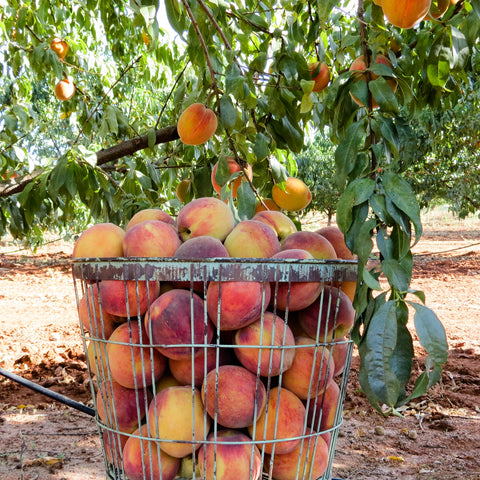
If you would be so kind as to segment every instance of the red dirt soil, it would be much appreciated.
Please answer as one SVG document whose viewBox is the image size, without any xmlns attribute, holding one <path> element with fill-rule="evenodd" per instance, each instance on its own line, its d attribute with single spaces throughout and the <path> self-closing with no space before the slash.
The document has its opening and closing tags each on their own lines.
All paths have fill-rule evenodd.
<svg viewBox="0 0 480 480">
<path fill-rule="evenodd" d="M 407 405 L 402 411 L 403 417 L 392 416 L 385 418 L 374 411 L 360 390 L 357 378 L 359 358 L 354 355 L 345 404 L 344 421 L 340 431 L 334 463 L 334 477 L 351 480 L 414 480 L 480 480 L 480 304 L 480 224 L 479 220 L 459 221 L 449 218 L 424 223 L 425 234 L 414 249 L 415 259 L 412 287 L 425 292 L 428 305 L 436 312 L 446 329 L 450 350 L 441 381 L 425 396 Z M 0 367 L 90 406 L 91 396 L 77 316 L 74 290 L 69 261 L 72 245 L 56 242 L 36 251 L 15 251 L 13 244 L 0 241 Z M 96 426 L 92 418 L 0 376 L 0 478 L 4 480 L 95 480 L 105 478 L 105 468 Z M 418 370 L 423 366 L 422 349 L 416 344 L 418 357 L 414 368 Z"/>
</svg>

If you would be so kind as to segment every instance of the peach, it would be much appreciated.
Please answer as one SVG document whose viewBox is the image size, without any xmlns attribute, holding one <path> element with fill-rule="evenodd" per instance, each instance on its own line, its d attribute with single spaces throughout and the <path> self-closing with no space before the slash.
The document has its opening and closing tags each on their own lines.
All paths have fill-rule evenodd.
<svg viewBox="0 0 480 480">
<path fill-rule="evenodd" d="M 211 418 L 224 427 L 238 429 L 244 428 L 253 424 L 265 410 L 267 394 L 265 386 L 255 374 L 243 367 L 234 365 L 225 365 L 210 371 L 203 382 L 201 392 L 203 402 L 207 411 Z"/>
<path fill-rule="evenodd" d="M 275 453 L 273 457 L 272 476 L 277 480 L 316 479 L 321 477 L 325 471 L 328 465 L 329 453 L 329 449 L 328 445 L 322 436 L 307 428 L 306 433 L 308 437 L 303 438 L 296 448 L 290 452 L 285 454 L 279 454 Z M 266 461 L 269 462 L 271 458 L 267 457 Z"/>
<path fill-rule="evenodd" d="M 87 360 L 91 375 L 98 375 L 103 379 L 108 378 L 109 373 L 108 366 L 108 359 L 106 347 L 106 343 L 94 340 L 93 340 L 88 343 L 87 350 Z"/>
<path fill-rule="evenodd" d="M 294 249 L 301 249 L 309 251 L 315 259 L 336 259 L 337 257 L 335 250 L 331 243 L 324 237 L 316 232 L 306 231 L 298 231 L 288 236 L 281 244 L 281 250 Z"/>
<path fill-rule="evenodd" d="M 210 433 L 207 439 L 210 443 L 206 444 L 199 450 L 198 457 L 199 468 L 201 477 L 206 480 L 241 480 L 246 479 L 253 480 L 257 480 L 261 477 L 262 467 L 262 461 L 260 452 L 254 444 L 251 444 L 251 439 L 242 432 L 234 430 L 223 430 Z"/>
<path fill-rule="evenodd" d="M 262 201 L 258 201 L 255 208 L 255 214 L 259 213 L 261 211 L 281 211 L 280 206 L 276 205 L 272 198 L 263 198 Z"/>
<path fill-rule="evenodd" d="M 326 340 L 337 339 L 343 337 L 349 332 L 353 325 L 355 317 L 355 313 L 351 301 L 345 293 L 333 286 L 325 285 L 317 300 L 304 310 L 298 312 L 298 320 L 301 326 L 308 336 L 315 338 L 322 342 Z"/>
<path fill-rule="evenodd" d="M 251 164 L 246 163 L 243 167 L 243 171 L 241 166 L 237 162 L 234 157 L 227 157 L 226 160 L 230 176 L 237 173 L 240 174 L 232 181 L 230 186 L 232 193 L 233 198 L 237 198 L 238 189 L 245 178 L 245 175 L 251 182 L 253 178 L 253 173 Z M 214 189 L 217 194 L 220 194 L 222 186 L 217 183 L 216 176 L 220 160 L 215 163 L 215 164 L 212 170 L 211 177 L 211 182 Z"/>
<path fill-rule="evenodd" d="M 301 179 L 293 177 L 289 177 L 286 181 L 284 189 L 276 184 L 272 187 L 272 196 L 273 200 L 281 209 L 293 212 L 301 210 L 308 206 L 313 198 L 310 190 L 306 184 Z"/>
<path fill-rule="evenodd" d="M 221 258 L 229 257 L 228 252 L 223 244 L 219 239 L 209 236 L 197 236 L 189 239 L 182 243 L 175 253 L 174 258 L 190 260 L 194 259 Z M 205 283 L 201 281 L 194 281 L 193 284 L 193 290 L 203 294 L 204 292 Z M 190 288 L 192 283 L 188 281 L 175 281 L 174 284 L 177 288 Z"/>
<path fill-rule="evenodd" d="M 424 18 L 424 20 L 429 20 L 433 19 L 435 20 L 441 17 L 448 9 L 451 3 L 451 0 L 432 0 L 432 2 L 428 13 Z"/>
<path fill-rule="evenodd" d="M 392 25 L 405 29 L 413 28 L 418 23 L 427 15 L 431 5 L 431 0 L 382 0 L 382 6 L 383 12 L 387 19 Z"/>
<path fill-rule="evenodd" d="M 215 112 L 204 105 L 200 103 L 194 103 L 187 107 L 180 116 L 177 123 L 177 131 L 182 143 L 189 145 L 199 145 L 207 142 L 214 134 L 217 128 L 218 122 Z"/>
<path fill-rule="evenodd" d="M 312 91 L 315 92 L 319 92 L 325 89 L 330 81 L 330 71 L 326 63 L 322 62 L 323 63 L 317 62 L 313 62 L 308 65 L 310 74 L 314 83 Z"/>
<path fill-rule="evenodd" d="M 127 257 L 172 257 L 180 245 L 181 241 L 178 235 L 176 228 L 170 224 L 157 220 L 146 220 L 129 228 L 126 232 L 123 242 L 124 255 Z"/>
<path fill-rule="evenodd" d="M 134 321 L 119 325 L 112 334 L 107 345 L 107 352 L 110 364 L 110 372 L 113 379 L 121 385 L 127 388 L 144 388 L 149 386 L 156 382 L 163 374 L 167 367 L 167 360 L 158 350 L 147 346 L 148 338 L 141 322 Z"/>
<path fill-rule="evenodd" d="M 171 386 L 179 386 L 182 384 L 170 373 L 172 372 L 167 371 L 155 384 L 153 387 L 153 392 L 154 390 L 155 394 L 166 388 L 170 387 Z"/>
<path fill-rule="evenodd" d="M 208 286 L 206 298 L 208 314 L 214 325 L 221 330 L 226 331 L 236 330 L 252 323 L 259 318 L 266 309 L 270 301 L 271 291 L 270 284 L 254 281 L 231 281 L 221 282 L 211 281 Z"/>
<path fill-rule="evenodd" d="M 60 60 L 63 60 L 66 56 L 68 52 L 69 48 L 68 44 L 63 39 L 59 38 L 53 38 L 50 43 L 50 47 L 57 55 Z"/>
<path fill-rule="evenodd" d="M 116 323 L 122 320 L 118 317 L 110 314 L 100 308 L 99 299 L 99 289 L 98 284 L 88 285 L 84 295 L 80 300 L 78 304 L 78 313 L 79 319 L 85 330 L 89 332 L 91 337 L 103 339 L 108 339 L 116 327 Z"/>
<path fill-rule="evenodd" d="M 128 438 L 123 449 L 123 470 L 128 480 L 143 480 L 147 479 L 172 480 L 175 478 L 180 466 L 180 459 L 171 456 L 167 454 L 159 448 L 156 442 L 148 438 L 148 430 L 147 425 L 143 425 L 132 434 L 134 435 Z"/>
<path fill-rule="evenodd" d="M 146 414 L 151 397 L 148 390 L 144 389 L 132 389 L 126 388 L 114 381 L 108 382 L 100 383 L 96 396 L 96 404 L 98 416 L 103 423 L 107 426 L 124 433 L 132 433 L 141 423 Z"/>
<path fill-rule="evenodd" d="M 363 54 L 354 60 L 351 65 L 349 69 L 355 81 L 364 81 L 368 83 L 371 80 L 375 80 L 379 76 L 371 72 L 365 72 L 367 69 Z M 390 60 L 386 57 L 382 55 L 377 55 L 375 62 L 386 65 L 392 67 Z M 393 92 L 397 92 L 396 91 L 398 84 L 394 77 L 387 77 L 386 80 Z M 361 101 L 350 92 L 352 99 L 359 105 L 363 107 L 365 106 Z M 379 106 L 374 98 L 372 98 L 372 108 L 378 108 Z"/>
<path fill-rule="evenodd" d="M 343 232 L 336 226 L 331 225 L 319 229 L 315 232 L 326 238 L 330 242 L 334 249 L 336 253 L 338 259 L 344 259 L 351 260 L 355 259 L 355 255 L 353 255 L 347 246 L 345 242 L 345 238 Z"/>
<path fill-rule="evenodd" d="M 330 345 L 329 349 L 335 366 L 333 374 L 334 377 L 338 376 L 342 374 L 344 370 L 349 348 L 348 342 L 345 336 L 337 340 Z"/>
<path fill-rule="evenodd" d="M 295 394 L 284 388 L 275 387 L 270 390 L 268 397 L 266 408 L 255 424 L 248 427 L 248 431 L 253 440 L 257 442 L 263 442 L 258 444 L 267 454 L 271 454 L 274 448 L 275 454 L 284 454 L 290 452 L 296 448 L 300 442 L 300 437 L 304 429 L 304 425 L 306 414 L 306 409 L 302 402 Z"/>
<path fill-rule="evenodd" d="M 163 294 L 152 303 L 145 318 L 145 328 L 152 344 L 156 345 L 159 351 L 168 358 L 178 360 L 191 358 L 192 351 L 199 352 L 202 347 L 198 346 L 194 348 L 188 345 L 195 344 L 208 344 L 213 336 L 213 327 L 204 310 L 204 300 L 196 294 L 183 289 L 173 289 Z"/>
<path fill-rule="evenodd" d="M 123 257 L 123 239 L 125 235 L 125 231 L 112 223 L 100 223 L 94 225 L 83 231 L 75 243 L 72 254 L 73 258 L 86 258 Z"/>
<path fill-rule="evenodd" d="M 122 454 L 124 446 L 130 437 L 128 435 L 122 434 L 105 429 L 102 433 L 102 441 L 105 453 L 106 460 L 110 463 L 115 465 L 117 468 L 121 468 L 122 464 Z"/>
<path fill-rule="evenodd" d="M 267 225 L 271 226 L 277 235 L 279 241 L 281 242 L 292 233 L 297 232 L 297 228 L 295 224 L 292 219 L 283 213 L 279 211 L 271 210 L 265 210 L 255 214 L 252 220 L 257 220 L 267 224 Z"/>
<path fill-rule="evenodd" d="M 246 258 L 268 258 L 272 256 L 280 250 L 280 243 L 274 230 L 266 224 L 257 220 L 243 220 L 236 225 L 226 238 L 224 244 L 231 257 Z"/>
<path fill-rule="evenodd" d="M 294 346 L 295 340 L 290 328 L 281 317 L 272 313 L 267 311 L 257 320 L 251 324 L 236 331 L 234 338 L 234 342 L 235 346 L 234 350 L 238 359 L 243 366 L 252 372 L 256 374 L 258 369 L 261 376 L 276 376 L 288 369 L 292 365 L 295 353 L 293 348 L 280 348 Z"/>
<path fill-rule="evenodd" d="M 167 454 L 176 458 L 181 458 L 193 453 L 206 438 L 210 427 L 211 420 L 204 409 L 199 389 L 188 386 L 172 386 L 160 391 L 151 403 L 148 410 L 149 430 L 151 437 L 160 439 L 159 446 Z"/>
<path fill-rule="evenodd" d="M 179 385 L 194 385 L 200 388 L 204 380 L 207 373 L 216 368 L 217 364 L 221 366 L 231 362 L 235 357 L 231 348 L 217 348 L 213 346 L 209 346 L 200 350 L 193 358 L 193 373 L 192 370 L 192 359 L 187 359 L 177 360 L 169 359 L 169 367 L 172 375 Z M 217 350 L 218 352 L 218 361 L 217 358 Z"/>
<path fill-rule="evenodd" d="M 190 238 L 207 235 L 223 241 L 235 226 L 235 220 L 232 212 L 229 206 L 219 199 L 211 197 L 201 197 L 191 201 L 182 207 L 177 217 L 177 228 L 182 240 L 185 241 Z"/>
<path fill-rule="evenodd" d="M 283 373 L 282 380 L 282 386 L 296 394 L 300 399 L 305 400 L 316 396 L 325 390 L 328 381 L 333 377 L 334 365 L 327 347 L 312 345 L 312 339 L 307 337 L 295 337 L 295 343 L 296 347 L 294 359 L 291 367 Z"/>
<path fill-rule="evenodd" d="M 123 317 L 133 317 L 143 315 L 147 310 L 150 303 L 158 297 L 160 288 L 159 282 L 151 281 L 150 282 L 129 280 L 125 281 L 121 280 L 103 280 L 99 285 L 99 293 L 102 310 L 112 315 Z"/>
<path fill-rule="evenodd" d="M 337 411 L 340 389 L 336 382 L 332 379 L 330 379 L 327 384 L 325 391 L 314 399 L 310 400 L 307 413 L 307 421 L 309 426 L 317 431 L 322 432 L 332 429 L 335 425 L 335 419 Z"/>
<path fill-rule="evenodd" d="M 176 225 L 174 218 L 164 211 L 159 208 L 146 208 L 148 209 L 143 209 L 135 213 L 130 219 L 125 228 L 126 232 L 127 231 L 134 226 L 144 221 L 149 220 L 155 220 L 164 222 L 169 224 L 175 227 Z"/>
<path fill-rule="evenodd" d="M 67 78 L 65 78 L 56 84 L 54 90 L 55 96 L 61 101 L 66 101 L 72 98 L 74 94 L 76 89 L 75 85 L 73 81 Z"/>
<path fill-rule="evenodd" d="M 322 288 L 321 282 L 279 282 L 278 285 L 272 282 L 271 286 L 272 291 L 271 308 L 276 301 L 276 308 L 280 310 L 296 311 L 301 310 L 312 304 L 318 296 Z M 308 251 L 301 249 L 285 249 L 272 256 L 273 259 L 313 259 L 313 255 Z"/>
</svg>

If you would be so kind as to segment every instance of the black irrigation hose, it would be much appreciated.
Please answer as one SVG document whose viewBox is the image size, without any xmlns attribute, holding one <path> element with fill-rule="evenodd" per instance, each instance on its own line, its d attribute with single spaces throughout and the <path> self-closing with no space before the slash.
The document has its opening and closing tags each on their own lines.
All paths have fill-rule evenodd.
<svg viewBox="0 0 480 480">
<path fill-rule="evenodd" d="M 85 405 L 70 398 L 60 394 L 26 379 L 22 377 L 10 372 L 0 367 L 0 375 L 1 375 L 22 385 L 32 390 L 49 397 L 57 401 L 91 416 L 95 416 L 95 410 Z"/>
</svg>

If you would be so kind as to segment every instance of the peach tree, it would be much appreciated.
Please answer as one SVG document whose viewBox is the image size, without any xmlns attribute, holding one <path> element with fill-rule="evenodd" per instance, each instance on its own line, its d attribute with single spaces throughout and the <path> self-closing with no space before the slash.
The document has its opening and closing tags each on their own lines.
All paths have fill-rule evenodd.
<svg viewBox="0 0 480 480">
<path fill-rule="evenodd" d="M 413 26 L 399 24 L 398 13 L 413 17 L 406 0 L 191 0 L 71 1 L 68 5 L 55 0 L 0 0 L 0 55 L 2 59 L 0 129 L 0 233 L 38 241 L 49 228 L 72 236 L 92 221 L 110 221 L 120 224 L 140 208 L 159 206 L 174 214 L 181 204 L 173 192 L 180 181 L 189 180 L 186 198 L 214 195 L 210 178 L 213 165 L 220 161 L 215 179 L 224 186 L 220 196 L 230 200 L 238 220 L 252 215 L 257 199 L 269 197 L 274 183 L 283 186 L 287 176 L 297 174 L 295 155 L 301 153 L 308 138 L 326 127 L 334 144 L 335 180 L 340 195 L 337 205 L 337 222 L 351 251 L 358 255 L 358 283 L 355 297 L 356 323 L 352 334 L 361 354 L 360 381 L 364 392 L 377 409 L 390 412 L 424 392 L 438 380 L 448 352 L 444 329 L 436 316 L 425 304 L 424 293 L 410 289 L 413 265 L 412 248 L 422 236 L 420 209 L 409 178 L 417 149 L 414 121 L 427 105 L 439 111 L 467 101 L 465 86 L 474 82 L 479 58 L 480 0 L 424 1 Z M 215 110 L 219 121 L 216 135 L 204 145 L 192 146 L 179 142 L 176 122 L 183 109 L 198 101 Z M 253 181 L 242 183 L 236 202 L 229 196 L 227 158 L 232 156 L 240 166 L 253 165 Z M 411 388 L 414 347 L 409 320 L 411 312 L 417 338 L 427 353 L 425 368 Z M 54 86 L 67 76 L 77 88 L 71 100 L 60 101 L 54 96 Z M 326 64 L 331 76 L 329 85 L 319 92 L 313 79 L 322 70 L 312 64 Z M 70 48 L 63 59 L 51 45 L 54 38 L 63 39 Z"/>
</svg>

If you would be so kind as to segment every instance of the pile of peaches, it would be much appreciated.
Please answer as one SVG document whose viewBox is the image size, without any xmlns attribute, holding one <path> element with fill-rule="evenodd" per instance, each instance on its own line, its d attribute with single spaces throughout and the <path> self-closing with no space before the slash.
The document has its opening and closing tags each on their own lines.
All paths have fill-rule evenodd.
<svg viewBox="0 0 480 480">
<path fill-rule="evenodd" d="M 78 296 L 78 312 L 83 336 L 86 340 L 88 362 L 96 393 L 95 403 L 107 461 L 131 480 L 186 478 L 196 472 L 197 478 L 224 480 L 258 480 L 264 471 L 271 478 L 278 480 L 301 478 L 319 478 L 328 467 L 331 433 L 336 426 L 339 397 L 339 379 L 344 369 L 350 342 L 346 339 L 354 321 L 352 299 L 355 282 L 336 283 L 323 281 L 287 282 L 253 281 L 185 281 L 184 277 L 166 281 L 108 279 L 83 281 Z M 185 204 L 175 219 L 161 209 L 144 209 L 135 214 L 124 228 L 108 223 L 97 224 L 82 232 L 74 247 L 73 256 L 78 263 L 84 258 L 130 259 L 146 256 L 150 262 L 177 259 L 191 262 L 235 257 L 246 259 L 323 259 L 352 258 L 337 227 L 326 227 L 318 231 L 299 231 L 289 216 L 280 211 L 266 210 L 256 213 L 252 219 L 236 223 L 229 205 L 215 197 L 203 197 Z"/>
</svg>

